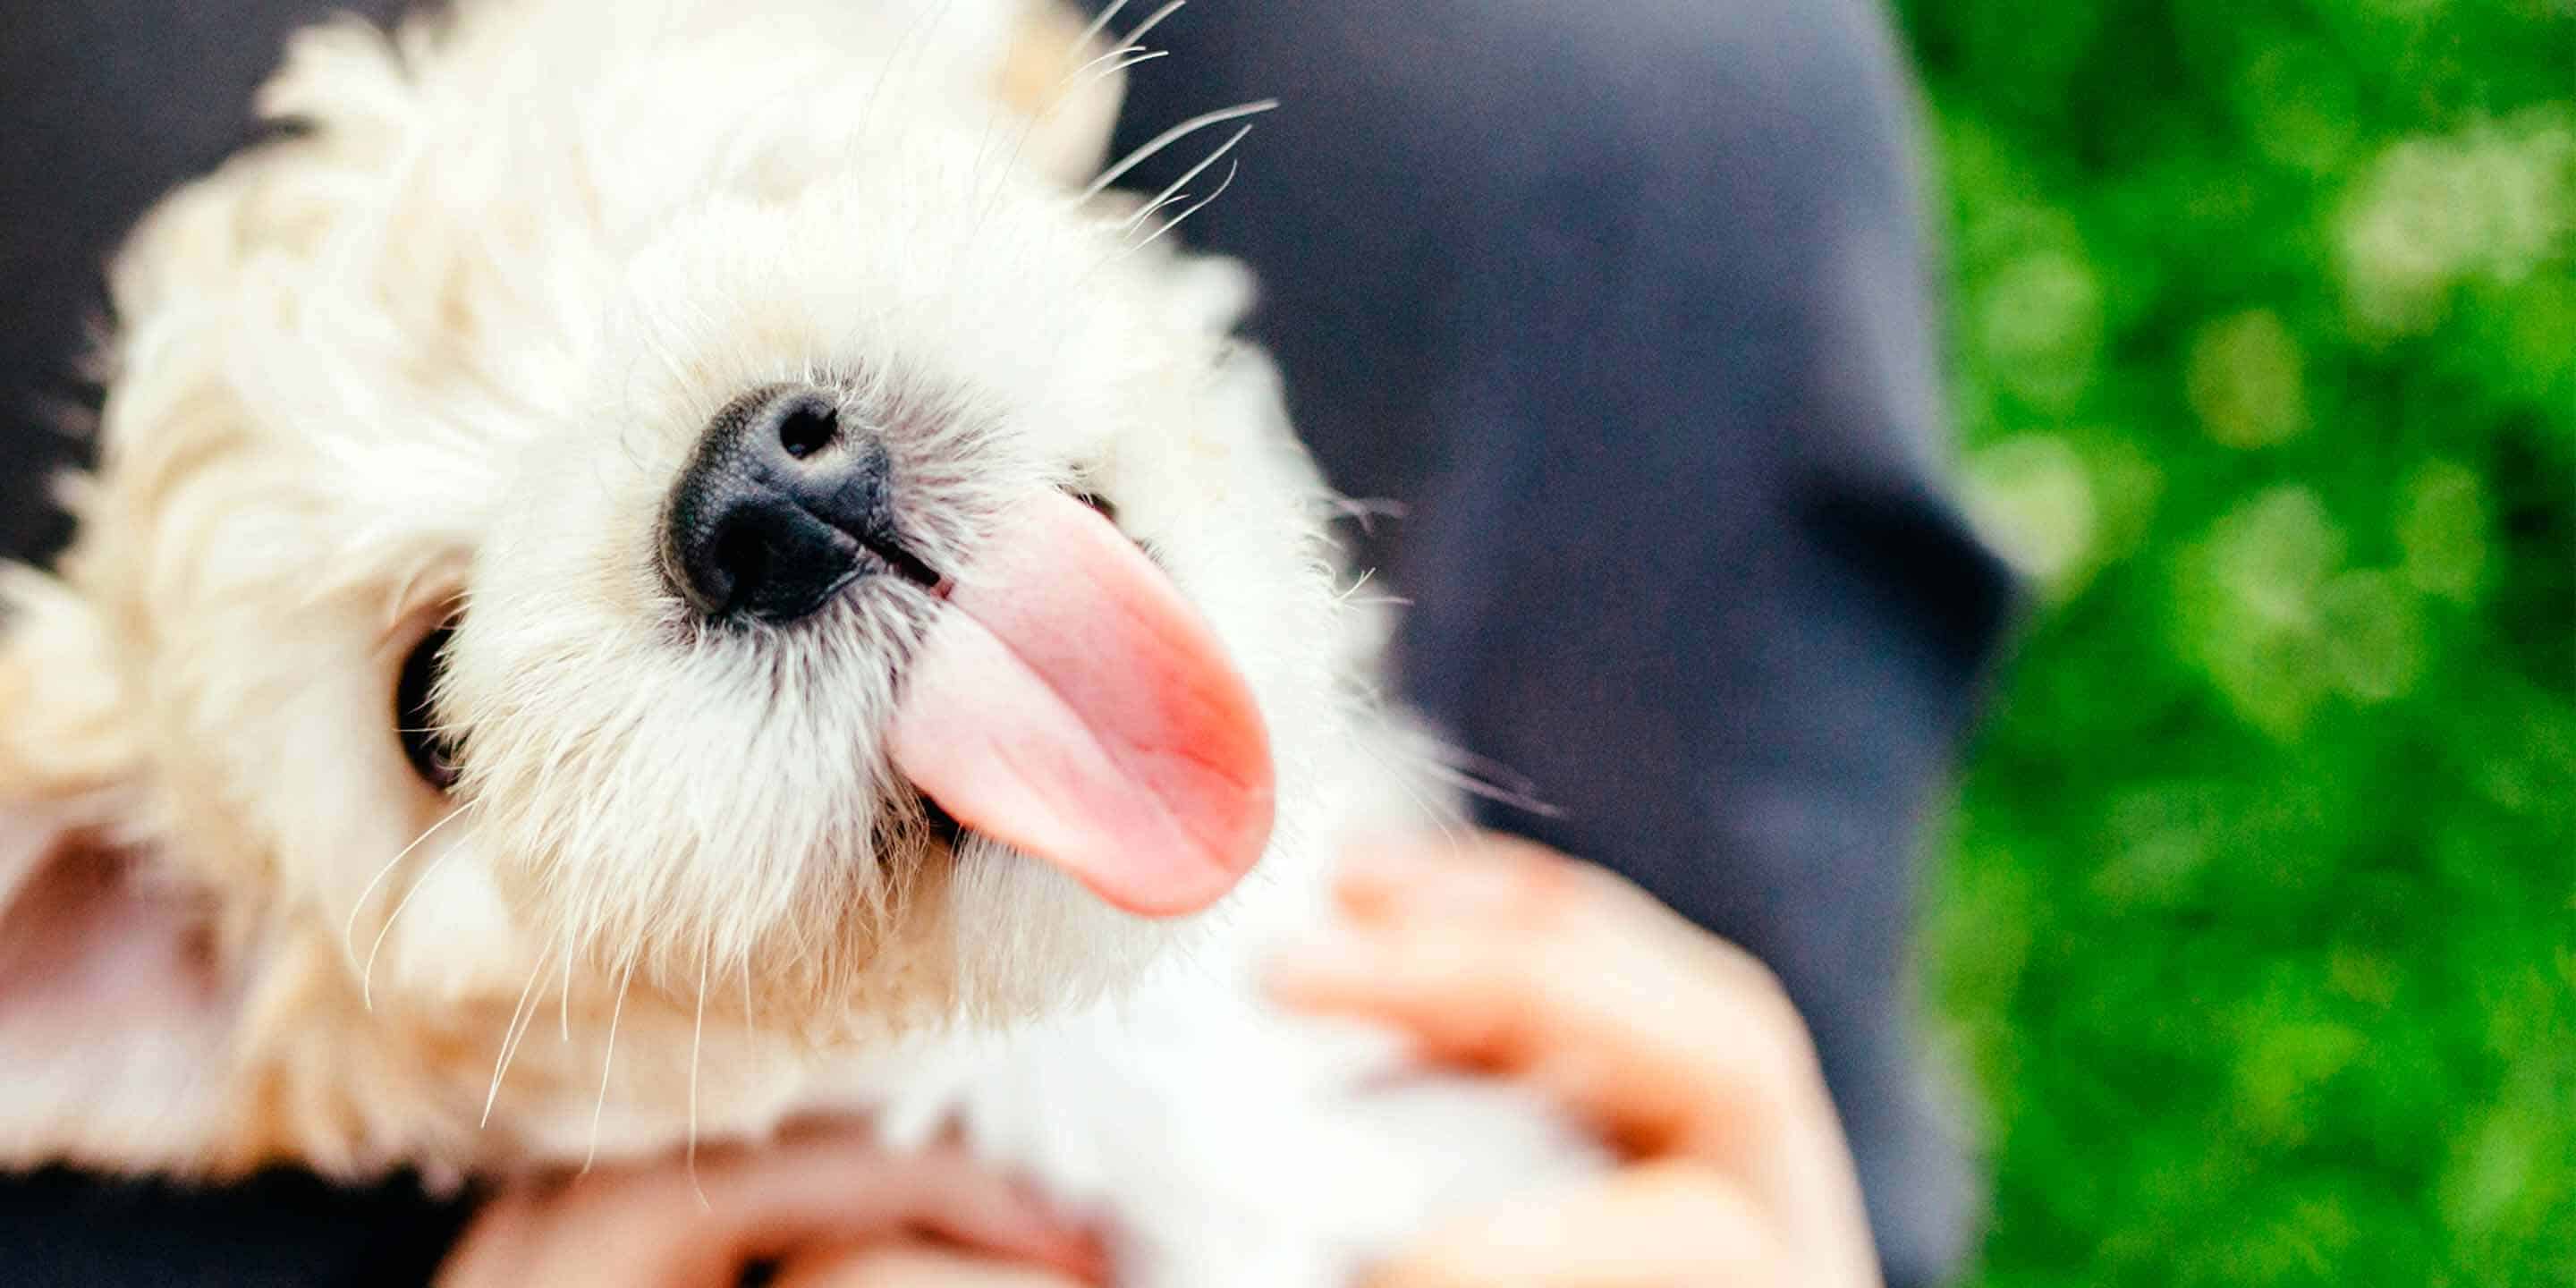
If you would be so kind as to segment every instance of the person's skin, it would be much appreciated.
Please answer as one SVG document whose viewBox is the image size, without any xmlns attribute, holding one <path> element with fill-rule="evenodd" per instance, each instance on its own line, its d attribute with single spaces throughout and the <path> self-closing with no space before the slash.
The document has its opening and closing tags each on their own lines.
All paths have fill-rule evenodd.
<svg viewBox="0 0 2576 1288">
<path fill-rule="evenodd" d="M 757 1151 L 708 1151 L 692 1166 L 670 1163 L 620 1168 L 519 1188 L 482 1208 L 440 1272 L 436 1288 L 479 1288 L 541 1284 L 566 1288 L 734 1288 L 754 1266 L 782 1265 L 778 1284 L 853 1286 L 887 1281 L 851 1276 L 860 1249 L 886 1256 L 900 1273 L 915 1249 L 970 1247 L 982 1255 L 976 1275 L 943 1283 L 1096 1283 L 1102 1260 L 1095 1242 L 1028 1192 L 946 1147 L 915 1155 L 897 1156 L 876 1148 L 863 1126 L 845 1125 L 794 1133 Z"/>
<path fill-rule="evenodd" d="M 1772 975 L 1745 952 L 1699 929 L 1620 877 L 1521 840 L 1482 837 L 1381 849 L 1355 856 L 1340 879 L 1341 932 L 1282 958 L 1271 977 L 1275 995 L 1301 1010 L 1369 1019 L 1409 1034 L 1426 1062 L 1527 1081 L 1595 1131 L 1626 1161 L 1609 1176 L 1528 1199 L 1431 1233 L 1372 1271 L 1367 1288 L 1628 1288 L 1711 1282 L 1750 1288 L 1866 1288 L 1881 1282 L 1852 1162 L 1805 1025 Z M 717 1216 L 699 1214 L 684 1173 L 668 1167 L 623 1175 L 587 1195 L 580 1186 L 506 1201 L 480 1216 L 441 1283 L 447 1288 L 534 1282 L 730 1288 L 747 1260 L 793 1254 L 776 1281 L 783 1288 L 1061 1287 L 1095 1282 L 1086 1241 L 1006 1186 L 977 1177 L 952 1154 L 934 1155 L 916 1176 L 852 1139 L 799 1141 L 774 1154 L 726 1159 L 708 1189 Z M 828 1172 L 837 1200 L 814 1193 Z M 945 1237 L 938 1246 L 913 1236 L 926 1228 Z"/>
<path fill-rule="evenodd" d="M 1494 836 L 1463 847 L 1424 844 L 1357 855 L 1339 884 L 1344 932 L 1281 961 L 1272 983 L 1279 998 L 1305 1010 L 1367 1018 L 1409 1033 L 1426 1061 L 1524 1080 L 1596 1130 L 1627 1162 L 1609 1177 L 1484 1213 L 1419 1241 L 1370 1278 L 1371 1288 L 1632 1288 L 1689 1283 L 1764 1288 L 1862 1288 L 1880 1279 L 1853 1163 L 1805 1025 L 1773 975 L 1745 952 L 1688 922 L 1620 876 L 1527 842 Z"/>
</svg>

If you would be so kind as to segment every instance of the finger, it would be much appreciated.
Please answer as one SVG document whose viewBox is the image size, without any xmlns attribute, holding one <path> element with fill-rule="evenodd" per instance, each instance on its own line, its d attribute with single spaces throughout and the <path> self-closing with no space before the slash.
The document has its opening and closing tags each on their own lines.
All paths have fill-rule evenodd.
<svg viewBox="0 0 2576 1288">
<path fill-rule="evenodd" d="M 1726 1285 L 1730 1288 L 1770 1288 L 1790 1282 L 1782 1246 L 1761 1206 L 1721 1173 L 1700 1163 L 1641 1166 L 1578 1189 L 1506 1207 L 1441 1232 L 1373 1271 L 1367 1288 L 1659 1288 L 1679 1284 Z M 1856 1288 L 1863 1280 L 1802 1278 L 1800 1288 Z"/>
<path fill-rule="evenodd" d="M 708 1238 L 741 1260 L 760 1259 L 818 1243 L 858 1244 L 908 1233 L 934 1235 L 993 1257 L 1051 1265 L 1077 1275 L 1095 1274 L 1102 1258 L 1093 1239 L 1026 1189 L 945 1146 L 911 1156 L 890 1155 L 851 1133 L 804 1139 L 730 1160 L 700 1177 L 712 1223 Z"/>
<path fill-rule="evenodd" d="M 1282 959 L 1271 978 L 1274 991 L 1292 1006 L 1389 1023 L 1411 1034 L 1431 1058 L 1514 1074 L 1572 1074 L 1552 1086 L 1574 1110 L 1629 1147 L 1649 1154 L 1716 1142 L 1788 1112 L 1810 1114 L 1826 1109 L 1811 1044 L 1786 996 L 1757 964 L 1598 869 L 1502 852 L 1479 864 L 1426 865 L 1406 878 L 1371 869 L 1373 921 L 1346 926 L 1338 938 Z"/>
<path fill-rule="evenodd" d="M 801 1256 L 782 1266 L 773 1288 L 1080 1288 L 1086 1281 L 1037 1267 L 1005 1263 L 921 1244 L 899 1244 L 834 1250 Z"/>
<path fill-rule="evenodd" d="M 1696 1160 L 1728 1174 L 1803 1244 L 1867 1247 L 1856 1177 L 1805 1026 L 1773 977 L 1741 950 L 1695 927 L 1623 879 L 1522 844 L 1489 844 L 1454 858 L 1420 855 L 1372 863 L 1360 877 L 1370 915 L 1351 917 L 1340 939 L 1282 961 L 1273 988 L 1291 1004 L 1388 1023 L 1411 1034 L 1427 1056 L 1525 1078 L 1637 1159 Z"/>
<path fill-rule="evenodd" d="M 434 1282 L 435 1288 L 476 1288 L 525 1280 L 527 1268 L 535 1261 L 534 1245 L 538 1235 L 538 1206 L 523 1195 L 508 1195 L 482 1205 L 456 1245 L 448 1253 Z"/>
<path fill-rule="evenodd" d="M 1486 833 L 1464 844 L 1422 840 L 1353 847 L 1334 880 L 1338 905 L 1351 929 L 1418 932 L 1426 928 L 1473 928 L 1479 931 L 1536 934 L 1578 927 L 1613 928 L 1744 989 L 1749 996 L 1778 996 L 1777 980 L 1751 955 L 1698 927 L 1617 874 L 1519 838 Z"/>
<path fill-rule="evenodd" d="M 757 1150 L 710 1150 L 694 1178 L 668 1163 L 630 1166 L 558 1183 L 526 1186 L 487 1205 L 441 1274 L 445 1288 L 531 1283 L 644 1285 L 662 1288 L 731 1288 L 748 1265 L 819 1244 L 845 1246 L 932 1234 L 987 1256 L 1052 1265 L 1079 1279 L 1098 1279 L 1102 1256 L 1093 1241 L 1032 1196 L 948 1148 L 906 1158 L 877 1148 L 863 1131 L 845 1128 L 793 1136 Z"/>
<path fill-rule="evenodd" d="M 1352 919 L 1364 925 L 1423 920 L 1449 925 L 1469 923 L 1489 929 L 1544 930 L 1570 913 L 1589 913 L 1593 925 L 1616 923 L 1624 933 L 1652 940 L 1666 952 L 1690 960 L 1756 994 L 1778 994 L 1776 981 L 1761 963 L 1736 946 L 1706 932 L 1618 874 L 1522 838 L 1488 832 L 1465 844 L 1420 839 L 1355 847 L 1336 876 L 1336 893 L 1345 911 L 1367 906 L 1379 915 Z"/>
<path fill-rule="evenodd" d="M 1440 890 L 1447 901 L 1477 897 L 1480 884 L 1486 894 L 1518 885 L 1536 887 L 1533 893 L 1543 898 L 1546 882 L 1575 870 L 1575 865 L 1553 850 L 1516 837 L 1481 833 L 1463 842 L 1448 838 L 1411 838 L 1369 841 L 1354 845 L 1344 855 L 1333 886 L 1341 913 L 1357 923 L 1369 924 L 1414 911 L 1423 891 Z"/>
</svg>

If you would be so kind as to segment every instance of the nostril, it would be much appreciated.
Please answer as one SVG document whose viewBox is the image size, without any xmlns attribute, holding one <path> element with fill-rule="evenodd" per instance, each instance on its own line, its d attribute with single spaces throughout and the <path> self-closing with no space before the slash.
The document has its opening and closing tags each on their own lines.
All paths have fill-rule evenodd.
<svg viewBox="0 0 2576 1288">
<path fill-rule="evenodd" d="M 778 384 L 750 391 L 720 409 L 681 472 L 662 515 L 661 563 L 667 582 L 691 607 L 707 617 L 789 622 L 813 613 L 843 587 L 863 575 L 891 572 L 930 590 L 940 578 L 902 547 L 895 518 L 892 462 L 885 444 L 857 423 L 842 425 L 839 401 L 828 388 Z"/>
<path fill-rule="evenodd" d="M 793 458 L 802 460 L 822 450 L 833 442 L 839 431 L 837 411 L 833 406 L 816 398 L 800 399 L 780 417 L 777 432 L 779 444 Z"/>
<path fill-rule="evenodd" d="M 718 537 L 712 552 L 712 563 L 702 574 L 715 601 L 722 604 L 742 590 L 759 587 L 765 580 L 770 560 L 768 545 L 750 523 L 729 524 Z"/>
</svg>

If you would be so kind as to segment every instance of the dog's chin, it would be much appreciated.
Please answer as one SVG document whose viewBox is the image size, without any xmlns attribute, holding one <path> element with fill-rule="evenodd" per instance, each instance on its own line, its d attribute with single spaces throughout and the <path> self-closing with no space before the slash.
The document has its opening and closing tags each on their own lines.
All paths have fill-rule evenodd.
<svg viewBox="0 0 2576 1288">
<path fill-rule="evenodd" d="M 780 1026 L 821 1047 L 860 1045 L 932 1032 L 997 1029 L 1056 1016 L 1118 996 L 1148 975 L 1186 930 L 1135 918 L 1111 908 L 1058 872 L 980 834 L 964 832 L 953 852 L 922 864 L 940 876 L 923 882 L 888 923 L 847 927 L 846 971 L 815 971 L 804 962 L 756 983 L 767 996 L 762 1027 Z"/>
<path fill-rule="evenodd" d="M 734 931 L 737 907 L 663 908 L 662 932 L 645 941 L 597 948 L 581 971 L 623 987 L 648 988 L 684 1011 L 698 1007 L 701 994 L 748 1007 L 758 1030 L 821 1049 L 865 1046 L 931 1032 L 998 1028 L 1041 1019 L 1116 997 L 1139 981 L 1193 931 L 1187 924 L 1149 920 L 1114 909 L 1057 868 L 953 820 L 924 801 L 881 811 L 874 872 L 859 880 L 818 879 L 817 886 L 867 895 L 801 900 L 749 939 L 743 952 L 708 951 Z M 816 867 L 850 864 L 847 856 L 817 854 L 807 860 Z"/>
<path fill-rule="evenodd" d="M 1194 931 L 1189 924 L 1140 918 L 1110 906 L 1062 871 L 979 832 L 958 831 L 946 867 L 944 918 L 948 921 L 948 956 L 956 973 L 950 1013 L 972 1023 L 1002 1023 L 1038 1017 L 1113 996 L 1136 982 Z"/>
</svg>

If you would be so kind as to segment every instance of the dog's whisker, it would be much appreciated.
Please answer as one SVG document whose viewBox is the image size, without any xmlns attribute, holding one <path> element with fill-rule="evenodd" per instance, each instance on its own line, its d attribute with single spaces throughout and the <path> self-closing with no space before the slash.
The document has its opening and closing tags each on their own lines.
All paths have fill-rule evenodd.
<svg viewBox="0 0 2576 1288">
<path fill-rule="evenodd" d="M 1240 163 L 1230 162 L 1226 177 L 1212 193 L 1184 210 L 1130 249 L 1130 253 L 1140 251 L 1171 232 L 1192 216 L 1221 197 L 1233 182 Z M 1234 141 L 1238 141 L 1251 127 L 1247 127 L 1236 135 Z"/>
<path fill-rule="evenodd" d="M 552 964 L 548 954 L 541 954 L 522 991 L 505 1028 L 504 1038 L 478 1125 L 478 1130 L 488 1126 L 506 1070 L 524 1037 L 527 1027 L 534 1021 L 535 1009 L 529 1004 L 536 993 L 536 985 Z"/>
<path fill-rule="evenodd" d="M 372 1011 L 372 976 L 375 965 L 392 930 L 417 893 L 460 850 L 452 848 L 441 853 L 406 889 L 386 918 L 374 940 L 361 968 L 362 1002 L 367 1010 Z M 416 847 L 449 822 L 471 810 L 479 801 L 460 807 L 428 829 L 386 867 L 387 873 Z M 353 908 L 351 930 L 358 910 Z M 361 908 L 366 897 L 361 895 Z"/>
<path fill-rule="evenodd" d="M 1145 62 L 1167 56 L 1171 50 L 1145 50 L 1137 41 L 1186 4 L 1186 0 L 1172 0 L 1131 30 L 1116 47 L 1088 60 L 1066 73 L 1051 90 L 1046 106 L 1032 118 L 1032 125 L 1051 118 L 1072 96 L 1102 80 Z M 1127 0 L 1118 0 L 1088 27 L 1068 51 L 1076 53 L 1089 45 L 1124 6 Z M 1090 77 L 1085 75 L 1113 60 L 1122 60 Z"/>
<path fill-rule="evenodd" d="M 1278 99 L 1261 99 L 1199 115 L 1167 129 L 1100 173 L 1081 193 L 1079 200 L 1087 201 L 1105 190 L 1130 170 L 1174 143 L 1201 129 L 1273 110 L 1279 106 Z"/>
<path fill-rule="evenodd" d="M 1165 195 L 1141 209 L 1122 226 L 1125 231 L 1132 232 L 1145 219 L 1167 207 L 1188 199 L 1187 193 Z"/>
<path fill-rule="evenodd" d="M 1126 56 L 1112 66 L 1097 72 L 1079 88 L 1085 88 L 1109 77 L 1123 73 L 1145 63 L 1168 57 L 1172 51 L 1165 49 L 1131 49 Z"/>
<path fill-rule="evenodd" d="M 1010 154 L 982 205 L 976 222 L 978 230 L 995 202 L 999 201 L 1029 139 L 1042 124 L 1052 119 L 1065 103 L 1103 81 L 1149 61 L 1168 56 L 1169 50 L 1147 50 L 1129 43 L 1099 55 L 1066 72 L 1050 90 L 1044 108 L 1029 117 L 1016 134 Z M 983 161 L 982 148 L 979 143 L 975 173 L 980 177 Z"/>
<path fill-rule="evenodd" d="M 368 902 L 382 882 L 416 849 L 448 824 L 472 808 L 472 801 L 451 811 L 425 829 L 385 864 L 360 892 L 344 925 L 344 948 L 349 964 L 354 968 L 360 964 L 354 946 L 354 933 L 357 922 Z"/>
<path fill-rule="evenodd" d="M 1129 217 L 1122 232 L 1136 232 L 1157 211 L 1180 201 L 1187 201 L 1191 194 L 1181 190 L 1189 186 L 1191 181 L 1206 172 L 1229 152 L 1234 152 L 1234 145 L 1244 141 L 1244 134 L 1252 134 L 1252 126 L 1244 126 L 1244 129 L 1235 129 L 1234 136 L 1218 145 L 1199 162 L 1170 183 L 1164 190 L 1154 194 L 1154 200 Z M 1216 193 L 1208 193 L 1208 201 L 1216 201 L 1216 196 L 1221 196 L 1229 183 L 1234 183 L 1234 171 L 1229 166 L 1224 183 L 1216 184 Z M 1179 219 L 1174 219 L 1152 237 L 1146 237 L 1146 242 L 1162 236 L 1162 232 L 1172 232 L 1172 223 L 1179 224 L 1181 219 L 1188 219 L 1188 211 L 1183 211 Z"/>
<path fill-rule="evenodd" d="M 1564 817 L 1564 809 L 1540 798 L 1538 782 L 1503 763 L 1447 743 L 1437 743 L 1419 760 L 1434 777 L 1467 793 L 1550 818 Z"/>
<path fill-rule="evenodd" d="M 565 948 L 559 1005 L 559 1043 L 570 1044 L 569 1012 L 572 995 L 572 979 L 575 954 L 568 943 Z"/>
<path fill-rule="evenodd" d="M 1170 51 L 1147 51 L 1135 42 L 1184 4 L 1187 0 L 1173 0 L 1130 31 L 1118 46 L 1084 62 L 1065 73 L 1049 91 L 1043 108 L 1028 117 L 1017 134 L 1001 172 L 1006 176 L 1014 170 L 1027 142 L 1041 123 L 1051 119 L 1064 103 L 1094 84 L 1140 63 L 1164 56 Z M 1117 0 L 1083 29 L 1068 48 L 1068 55 L 1078 54 L 1090 45 L 1128 0 Z M 979 142 L 974 171 L 978 188 L 985 158 L 983 143 Z M 1085 74 L 1105 63 L 1126 58 L 1087 80 Z M 993 194 L 998 196 L 1002 185 L 997 181 Z"/>
<path fill-rule="evenodd" d="M 606 1039 L 600 1084 L 589 1131 L 588 1149 L 580 1174 L 587 1175 L 595 1166 L 598 1150 L 600 1128 L 614 1060 L 616 1040 L 624 1003 L 635 967 L 635 960 L 630 957 L 621 977 Z"/>
<path fill-rule="evenodd" d="M 1071 50 L 1078 51 L 1087 46 L 1103 32 L 1125 8 L 1130 0 L 1114 0 L 1088 24 L 1081 31 L 1072 43 Z"/>
<path fill-rule="evenodd" d="M 440 854 L 406 890 L 389 915 L 374 940 L 362 968 L 362 1002 L 367 1010 L 372 1011 L 372 973 L 383 947 L 393 928 L 414 897 L 458 851 L 450 850 Z"/>
<path fill-rule="evenodd" d="M 1171 0 L 1155 11 L 1127 33 L 1125 43 L 1133 45 L 1165 20 L 1184 7 L 1189 0 Z"/>
<path fill-rule="evenodd" d="M 1110 50 L 1086 61 L 1065 73 L 1051 89 L 1046 106 L 1032 118 L 1032 125 L 1051 118 L 1074 93 L 1132 64 L 1123 62 L 1088 79 L 1087 75 L 1105 64 L 1139 55 L 1158 57 L 1168 55 L 1168 50 L 1147 51 L 1131 43 Z"/>
<path fill-rule="evenodd" d="M 712 1210 L 699 1178 L 697 1168 L 699 1132 L 699 1115 L 698 1094 L 700 1063 L 703 1042 L 708 969 L 708 959 L 712 951 L 712 934 L 706 949 L 700 953 L 700 968 L 691 1051 L 688 1093 L 689 1097 L 686 1154 L 686 1169 L 692 1190 L 702 1210 Z"/>
<path fill-rule="evenodd" d="M 1387 777 L 1397 788 L 1441 834 L 1453 857 L 1463 856 L 1465 847 L 1454 811 L 1445 811 L 1437 808 L 1416 791 L 1400 768 L 1391 764 L 1363 741 L 1355 744 Z"/>
</svg>

